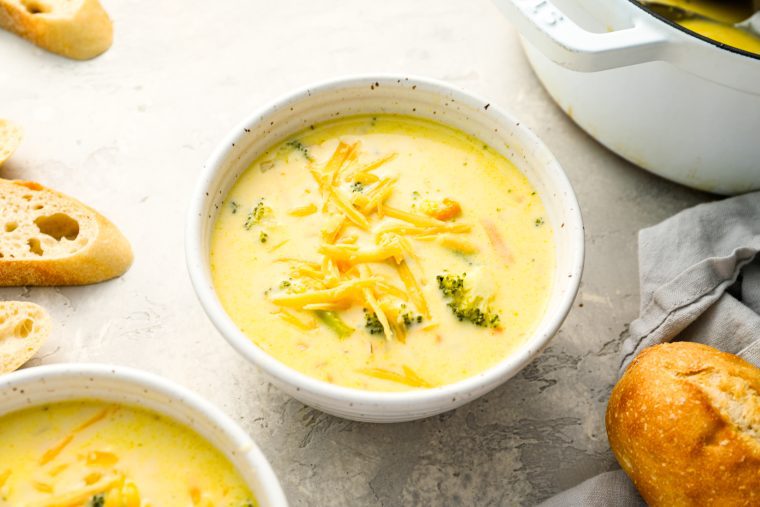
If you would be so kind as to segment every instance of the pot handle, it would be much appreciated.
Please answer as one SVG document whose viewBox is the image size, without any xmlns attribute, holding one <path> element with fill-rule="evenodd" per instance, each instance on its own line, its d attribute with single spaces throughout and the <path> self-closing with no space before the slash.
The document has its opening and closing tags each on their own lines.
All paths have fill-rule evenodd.
<svg viewBox="0 0 760 507">
<path fill-rule="evenodd" d="M 495 0 L 496 4 L 517 27 L 521 35 L 553 61 L 569 69 L 587 72 L 599 71 L 663 59 L 666 47 L 669 41 L 664 34 L 659 33 L 650 26 L 635 19 L 633 28 L 603 33 L 590 32 L 578 25 L 568 17 L 549 0 Z"/>
</svg>

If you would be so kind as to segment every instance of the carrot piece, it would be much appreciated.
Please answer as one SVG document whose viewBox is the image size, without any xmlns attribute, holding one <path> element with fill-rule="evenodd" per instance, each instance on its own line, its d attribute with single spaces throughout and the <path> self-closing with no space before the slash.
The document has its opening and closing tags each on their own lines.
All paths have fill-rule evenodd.
<svg viewBox="0 0 760 507">
<path fill-rule="evenodd" d="M 441 203 L 431 202 L 426 206 L 424 207 L 423 212 L 427 215 L 442 221 L 450 220 L 462 214 L 462 207 L 458 202 L 448 198 L 444 198 Z"/>
<path fill-rule="evenodd" d="M 510 250 L 504 241 L 495 224 L 491 221 L 487 219 L 482 219 L 481 223 L 488 237 L 491 244 L 496 252 L 505 264 L 511 264 L 514 262 L 514 258 Z"/>
</svg>

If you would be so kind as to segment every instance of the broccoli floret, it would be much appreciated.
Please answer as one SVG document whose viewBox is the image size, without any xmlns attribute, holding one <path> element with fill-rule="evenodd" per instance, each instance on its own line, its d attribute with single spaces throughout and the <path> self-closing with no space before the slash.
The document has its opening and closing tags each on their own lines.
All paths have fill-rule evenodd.
<svg viewBox="0 0 760 507">
<path fill-rule="evenodd" d="M 408 327 L 414 324 L 421 323 L 423 319 L 422 315 L 415 315 L 410 312 L 408 312 L 401 315 L 405 326 Z"/>
<path fill-rule="evenodd" d="M 303 145 L 302 141 L 295 139 L 287 142 L 286 145 L 301 153 L 308 161 L 313 161 L 313 159 L 310 155 L 307 147 Z"/>
<path fill-rule="evenodd" d="M 404 321 L 404 325 L 407 327 L 413 326 L 415 324 L 420 324 L 422 321 L 422 315 L 415 315 L 410 312 L 402 313 L 399 317 Z"/>
<path fill-rule="evenodd" d="M 384 331 L 382 325 L 379 320 L 375 312 L 371 312 L 365 308 L 364 310 L 365 320 L 365 327 L 370 334 L 382 334 Z"/>
<path fill-rule="evenodd" d="M 476 306 L 460 305 L 453 302 L 449 302 L 448 305 L 459 321 L 468 321 L 480 327 L 498 327 L 500 320 L 499 315 L 494 313 L 486 313 Z"/>
<path fill-rule="evenodd" d="M 378 318 L 376 313 L 365 308 L 364 310 L 365 318 L 365 327 L 370 334 L 383 334 L 384 330 L 381 323 Z M 405 311 L 406 305 L 402 304 L 401 307 L 401 311 L 398 315 L 398 324 L 402 324 L 407 328 L 420 323 L 423 321 L 423 316 L 409 311 Z"/>
<path fill-rule="evenodd" d="M 438 275 L 437 280 L 439 288 L 447 301 L 447 305 L 459 321 L 468 321 L 477 326 L 494 328 L 499 326 L 500 316 L 488 306 L 487 298 L 477 294 L 465 286 L 466 273 L 461 275 L 449 274 Z"/>
<path fill-rule="evenodd" d="M 406 310 L 407 306 L 403 302 L 401 305 L 401 311 L 398 316 L 399 323 L 403 322 L 404 326 L 408 328 L 412 325 L 422 323 L 423 319 L 422 315 L 416 314 Z"/>
<path fill-rule="evenodd" d="M 256 205 L 248 214 L 245 221 L 244 226 L 245 230 L 250 230 L 254 225 L 258 224 L 267 216 L 272 212 L 271 208 L 264 204 L 264 200 L 265 199 L 261 198 Z"/>
<path fill-rule="evenodd" d="M 438 275 L 437 279 L 439 287 L 445 297 L 450 298 L 458 297 L 463 292 L 464 286 L 464 279 L 466 274 L 460 275 L 447 274 L 443 275 Z"/>
<path fill-rule="evenodd" d="M 105 498 L 103 494 L 97 494 L 92 497 L 89 501 L 87 505 L 87 507 L 103 507 L 105 504 Z"/>
</svg>

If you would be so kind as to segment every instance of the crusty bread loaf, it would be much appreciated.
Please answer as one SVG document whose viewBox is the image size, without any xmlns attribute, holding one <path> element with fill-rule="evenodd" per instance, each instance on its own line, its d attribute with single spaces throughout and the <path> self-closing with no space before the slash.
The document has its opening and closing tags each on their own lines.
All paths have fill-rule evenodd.
<svg viewBox="0 0 760 507">
<path fill-rule="evenodd" d="M 610 445 L 619 463 L 632 480 L 647 503 L 653 506 L 760 506 L 760 370 L 738 357 L 701 344 L 686 342 L 676 342 L 647 348 L 636 357 L 612 391 L 606 414 L 606 425 Z"/>
<path fill-rule="evenodd" d="M 123 274 L 132 263 L 132 250 L 127 240 L 112 223 L 94 210 L 71 198 L 33 182 L 0 180 L 0 286 L 41 285 L 80 285 L 100 282 Z"/>
<path fill-rule="evenodd" d="M 22 137 L 22 129 L 8 120 L 0 119 L 0 165 L 2 164 L 10 157 L 20 144 Z"/>
<path fill-rule="evenodd" d="M 30 302 L 2 301 L 0 305 L 0 374 L 8 373 L 17 369 L 31 358 L 46 340 L 50 330 L 50 319 L 47 313 L 42 307 Z"/>
<path fill-rule="evenodd" d="M 0 0 L 0 27 L 20 35 L 38 46 L 47 50 L 73 59 L 84 60 L 96 57 L 108 49 L 112 43 L 113 33 L 112 23 L 108 15 L 97 0 Z"/>
</svg>

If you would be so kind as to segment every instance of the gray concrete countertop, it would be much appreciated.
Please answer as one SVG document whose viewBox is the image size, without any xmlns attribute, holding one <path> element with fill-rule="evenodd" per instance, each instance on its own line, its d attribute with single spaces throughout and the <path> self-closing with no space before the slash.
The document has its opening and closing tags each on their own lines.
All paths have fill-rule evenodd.
<svg viewBox="0 0 760 507">
<path fill-rule="evenodd" d="M 197 391 L 233 417 L 253 436 L 273 464 L 292 505 L 530 505 L 615 465 L 604 434 L 603 413 L 615 375 L 620 332 L 638 312 L 637 231 L 709 197 L 641 171 L 602 147 L 575 125 L 551 100 L 529 68 L 512 27 L 489 0 L 281 1 L 102 1 L 115 22 L 115 44 L 103 57 L 80 63 L 51 55 L 10 34 L 0 32 L 0 116 L 19 122 L 27 130 L 22 147 L 0 171 L 1 177 L 33 179 L 78 198 L 110 217 L 132 241 L 137 259 L 129 272 L 115 281 L 82 288 L 12 288 L 0 290 L 0 299 L 27 299 L 48 307 L 56 323 L 49 342 L 29 365 L 78 361 L 113 362 L 156 372 Z M 184 214 L 201 165 L 224 134 L 259 105 L 299 86 L 340 75 L 371 72 L 390 72 L 436 77 L 482 96 L 512 112 L 544 140 L 563 165 L 577 192 L 586 224 L 587 259 L 581 289 L 571 314 L 549 348 L 520 374 L 490 394 L 455 411 L 411 424 L 377 425 L 348 422 L 308 408 L 273 388 L 218 335 L 198 304 L 185 269 L 183 245 Z"/>
</svg>

